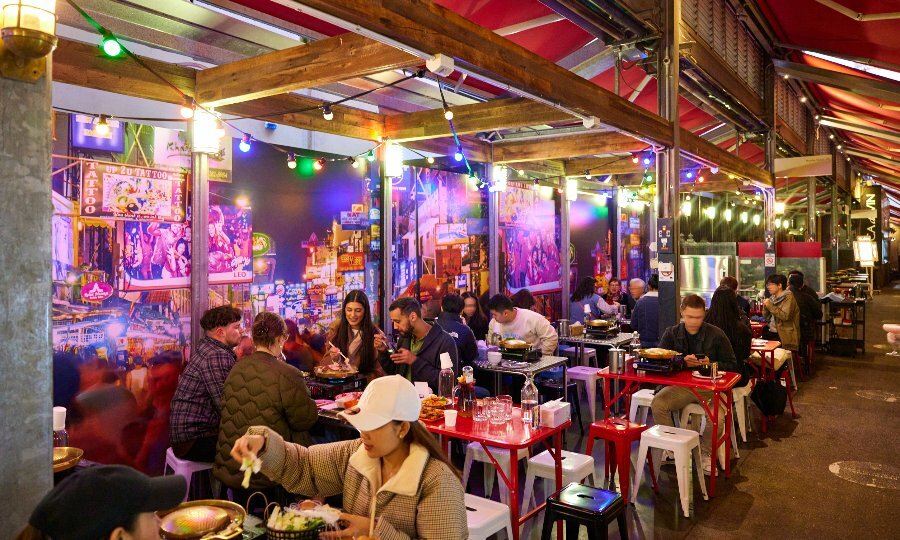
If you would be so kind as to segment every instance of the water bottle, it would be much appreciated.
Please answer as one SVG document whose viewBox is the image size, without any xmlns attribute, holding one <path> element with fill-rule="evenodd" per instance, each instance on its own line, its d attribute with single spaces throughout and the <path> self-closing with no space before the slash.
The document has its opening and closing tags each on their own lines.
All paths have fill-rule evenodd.
<svg viewBox="0 0 900 540">
<path fill-rule="evenodd" d="M 65 427 L 67 409 L 64 407 L 53 407 L 52 417 L 53 415 L 53 447 L 67 447 L 69 443 L 68 433 Z"/>
<path fill-rule="evenodd" d="M 534 383 L 533 374 L 529 373 L 526 376 L 526 382 L 522 389 L 521 394 L 522 419 L 524 424 L 535 427 L 535 418 L 538 405 L 538 390 Z"/>
<path fill-rule="evenodd" d="M 585 327 L 587 327 L 589 322 L 592 320 L 592 315 L 591 308 L 589 304 L 585 304 L 583 307 L 584 319 Z"/>
<path fill-rule="evenodd" d="M 452 360 L 449 353 L 440 353 L 441 370 L 439 374 L 438 389 L 438 396 L 452 400 L 453 396 L 453 392 L 455 385 L 455 376 L 454 376 Z"/>
</svg>

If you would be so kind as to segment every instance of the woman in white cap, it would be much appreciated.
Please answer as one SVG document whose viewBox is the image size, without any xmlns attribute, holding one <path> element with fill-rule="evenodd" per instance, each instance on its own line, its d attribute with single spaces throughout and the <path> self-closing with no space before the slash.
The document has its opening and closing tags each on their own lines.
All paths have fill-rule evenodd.
<svg viewBox="0 0 900 540">
<path fill-rule="evenodd" d="M 322 538 L 335 539 L 365 536 L 370 534 L 370 523 L 374 520 L 374 536 L 380 540 L 409 539 L 462 539 L 468 537 L 463 487 L 458 473 L 432 436 L 418 420 L 421 404 L 413 384 L 403 377 L 396 375 L 377 378 L 369 384 L 356 407 L 339 414 L 361 433 L 360 439 L 306 447 L 284 441 L 280 435 L 265 427 L 255 426 L 235 442 L 231 454 L 237 461 L 257 457 L 261 460 L 261 473 L 284 486 L 289 492 L 328 497 L 343 493 L 344 513 L 341 517 L 350 525 L 341 531 L 322 534 Z"/>
</svg>

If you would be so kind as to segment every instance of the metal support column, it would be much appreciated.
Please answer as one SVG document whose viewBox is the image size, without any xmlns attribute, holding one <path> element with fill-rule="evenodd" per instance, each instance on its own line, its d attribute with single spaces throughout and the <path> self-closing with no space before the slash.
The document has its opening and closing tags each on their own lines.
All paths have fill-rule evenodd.
<svg viewBox="0 0 900 540">
<path fill-rule="evenodd" d="M 500 293 L 501 289 L 500 284 L 500 248 L 499 225 L 499 207 L 500 193 L 496 191 L 488 192 L 488 205 L 487 209 L 488 217 L 488 259 L 487 264 L 489 280 L 489 287 L 488 291 L 490 296 Z M 491 173 L 489 180 L 493 182 L 493 167 L 490 167 Z"/>
<path fill-rule="evenodd" d="M 805 237 L 810 241 L 814 241 L 818 238 L 816 208 L 816 191 L 817 187 L 816 182 L 816 177 L 810 176 L 808 179 L 808 185 L 807 210 L 808 214 L 807 219 L 807 228 Z"/>
<path fill-rule="evenodd" d="M 609 199 L 611 223 L 611 239 L 612 243 L 611 250 L 611 258 L 610 262 L 611 268 L 611 276 L 614 278 L 619 278 L 621 274 L 621 260 L 622 256 L 621 249 L 622 244 L 621 239 L 621 213 L 620 194 L 622 190 L 621 186 L 616 186 L 613 191 L 612 197 Z"/>
<path fill-rule="evenodd" d="M 831 266 L 830 271 L 834 272 L 838 270 L 839 261 L 838 256 L 839 240 L 840 236 L 839 231 L 839 209 L 841 202 L 838 197 L 839 193 L 836 181 L 832 181 L 831 188 Z"/>
<path fill-rule="evenodd" d="M 382 250 L 381 259 L 381 312 L 380 321 L 382 330 L 388 334 L 392 334 L 393 326 L 390 320 L 388 309 L 393 297 L 393 268 L 394 208 L 392 202 L 392 180 L 384 175 L 385 168 L 383 159 L 385 152 L 379 148 L 377 152 L 381 159 L 377 160 L 379 183 L 381 190 L 381 246 Z M 418 189 L 414 184 L 413 189 Z"/>
<path fill-rule="evenodd" d="M 662 12 L 661 41 L 657 55 L 658 89 L 658 108 L 662 117 L 674 124 L 673 145 L 657 156 L 657 189 L 661 216 L 659 228 L 671 218 L 670 235 L 672 246 L 671 253 L 660 253 L 659 322 L 660 334 L 679 320 L 679 307 L 680 297 L 679 276 L 677 271 L 680 247 L 679 236 L 679 187 L 680 144 L 679 101 L 679 55 L 681 12 L 681 0 L 666 0 L 661 3 Z M 658 243 L 658 231 L 654 230 L 649 232 Z"/>
<path fill-rule="evenodd" d="M 209 305 L 208 261 L 209 243 L 208 225 L 209 221 L 209 175 L 208 154 L 201 152 L 192 152 L 191 199 L 191 274 L 190 278 L 191 294 L 191 334 L 190 339 L 192 356 L 196 350 L 200 340 L 204 336 L 204 332 L 199 322 Z"/>
<path fill-rule="evenodd" d="M 570 275 L 571 259 L 569 250 L 570 242 L 570 203 L 568 199 L 568 191 L 569 187 L 566 179 L 562 179 L 563 187 L 563 192 L 560 203 L 560 264 L 561 306 L 561 314 L 560 318 L 569 319 Z"/>
</svg>

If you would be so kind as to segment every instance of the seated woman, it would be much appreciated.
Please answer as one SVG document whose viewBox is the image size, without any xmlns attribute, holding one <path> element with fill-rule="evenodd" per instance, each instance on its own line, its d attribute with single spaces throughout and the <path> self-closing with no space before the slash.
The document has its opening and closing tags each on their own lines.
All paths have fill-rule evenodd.
<svg viewBox="0 0 900 540">
<path fill-rule="evenodd" d="M 369 534 L 370 520 L 375 520 L 374 537 L 385 539 L 407 539 L 420 538 L 457 540 L 467 536 L 467 525 L 464 492 L 459 475 L 437 444 L 436 440 L 418 420 L 421 404 L 413 384 L 400 375 L 380 377 L 369 384 L 356 407 L 340 415 L 360 431 L 361 439 L 307 447 L 287 442 L 269 427 L 255 426 L 235 442 L 231 455 L 237 463 L 257 455 L 261 461 L 261 474 L 282 485 L 292 493 L 314 494 L 326 497 L 343 493 L 344 512 L 341 516 L 350 525 L 334 537 L 358 537 Z"/>
<path fill-rule="evenodd" d="M 215 476 L 235 492 L 235 501 L 244 506 L 248 497 L 255 491 L 262 491 L 270 501 L 286 502 L 287 494 L 278 484 L 261 477 L 254 477 L 249 490 L 241 489 L 243 474 L 239 469 L 240 465 L 229 458 L 230 451 L 235 441 L 251 426 L 265 426 L 280 437 L 295 443 L 310 444 L 311 438 L 307 432 L 318 420 L 317 408 L 310 396 L 300 371 L 281 360 L 283 347 L 287 337 L 287 329 L 284 320 L 274 313 L 262 312 L 256 318 L 251 329 L 256 352 L 242 359 L 231 370 L 225 382 L 222 400 L 221 420 L 217 444 L 217 452 L 213 471 Z"/>
<path fill-rule="evenodd" d="M 751 351 L 752 332 L 749 326 L 744 321 L 743 313 L 737 301 L 737 296 L 733 290 L 728 287 L 720 286 L 714 293 L 711 299 L 710 306 L 705 316 L 704 322 L 712 325 L 723 331 L 731 344 L 741 375 L 741 379 L 736 386 L 746 386 L 748 379 L 744 362 L 749 358 Z"/>
<path fill-rule="evenodd" d="M 348 359 L 350 364 L 370 380 L 385 375 L 376 357 L 374 346 L 374 338 L 376 331 L 372 318 L 369 302 L 365 293 L 360 290 L 352 290 L 344 299 L 341 312 L 342 316 L 331 325 L 326 337 L 330 345 L 326 343 L 325 354 L 321 362 L 325 365 L 343 360 L 341 353 Z"/>
<path fill-rule="evenodd" d="M 599 306 L 600 296 L 595 293 L 595 279 L 590 276 L 585 276 L 579 281 L 577 286 L 571 295 L 569 316 L 572 321 L 582 320 L 586 314 L 586 307 L 587 307 L 590 319 L 595 319 L 600 318 L 602 314 Z"/>
<path fill-rule="evenodd" d="M 487 333 L 489 321 L 475 293 L 467 291 L 461 295 L 465 303 L 462 315 L 470 329 L 472 330 L 477 340 L 485 340 Z"/>
</svg>

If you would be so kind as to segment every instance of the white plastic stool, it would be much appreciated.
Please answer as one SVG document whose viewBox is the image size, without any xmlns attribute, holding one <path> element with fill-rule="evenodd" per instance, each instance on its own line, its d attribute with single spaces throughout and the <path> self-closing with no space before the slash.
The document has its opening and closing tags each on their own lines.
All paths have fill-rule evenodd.
<svg viewBox="0 0 900 540">
<path fill-rule="evenodd" d="M 466 493 L 463 498 L 466 507 L 467 525 L 470 540 L 486 540 L 491 535 L 505 532 L 507 540 L 512 538 L 512 531 L 509 507 L 507 505 Z"/>
<path fill-rule="evenodd" d="M 749 405 L 749 397 L 752 389 L 748 383 L 746 386 L 734 388 L 732 391 L 733 400 L 735 408 L 735 422 L 737 423 L 741 436 L 743 442 L 747 442 L 747 432 L 752 430 L 751 426 L 748 422 L 748 417 L 747 413 Z"/>
<path fill-rule="evenodd" d="M 590 409 L 592 422 L 596 421 L 596 405 L 597 383 L 600 379 L 597 368 L 586 366 L 576 366 L 567 369 L 567 373 L 569 380 L 583 383 L 584 389 L 587 396 L 588 402 Z"/>
<path fill-rule="evenodd" d="M 485 464 L 484 475 L 484 492 L 487 498 L 490 498 L 493 492 L 494 479 L 497 473 L 490 459 L 481 444 L 477 442 L 473 442 L 467 445 L 463 473 L 463 484 L 466 488 L 473 461 L 478 461 Z M 507 476 L 509 478 L 510 470 L 510 454 L 508 449 L 489 447 L 492 455 Z M 508 502 L 508 490 L 504 482 L 500 482 L 500 500 L 505 503 Z M 526 459 L 530 456 L 527 449 L 520 449 L 518 457 L 519 460 Z"/>
<path fill-rule="evenodd" d="M 596 369 L 598 365 L 596 349 L 585 347 L 583 350 L 581 358 L 576 358 L 577 350 L 575 347 L 560 346 L 559 350 L 561 355 L 574 360 L 578 366 L 592 366 Z"/>
<path fill-rule="evenodd" d="M 647 454 L 651 449 L 660 450 L 667 450 L 673 452 L 675 459 L 677 478 L 680 500 L 685 517 L 690 517 L 691 503 L 693 492 L 693 483 L 690 476 L 690 470 L 693 462 L 696 466 L 696 472 L 704 499 L 708 500 L 706 485 L 703 473 L 701 469 L 700 439 L 698 433 L 694 431 L 660 425 L 656 425 L 642 433 L 638 456 L 638 463 L 643 463 L 647 458 Z M 639 467 L 636 471 L 634 483 L 630 496 L 633 504 L 641 481 L 644 467 Z M 660 465 L 660 455 L 654 455 L 654 462 L 657 472 Z"/>
<path fill-rule="evenodd" d="M 691 403 L 679 411 L 679 420 L 678 425 L 684 429 L 688 422 L 694 423 L 686 417 L 701 416 L 701 423 L 699 431 L 701 434 L 705 432 L 705 426 L 707 418 L 705 409 L 698 403 Z M 734 422 L 732 422 L 730 436 L 732 447 L 734 451 L 734 457 L 739 458 L 739 450 L 737 444 L 736 432 Z M 720 447 L 718 453 L 718 458 L 723 470 L 725 467 L 725 447 Z M 721 415 L 720 421 L 725 422 L 724 415 Z"/>
<path fill-rule="evenodd" d="M 555 462 L 549 451 L 545 451 L 528 460 L 525 488 L 521 512 L 523 514 L 527 513 L 530 508 L 537 505 L 534 493 L 534 485 L 536 477 L 542 481 L 551 481 L 555 487 Z M 590 478 L 589 485 L 595 486 L 595 463 L 593 457 L 583 454 L 563 450 L 561 455 L 562 477 L 562 486 L 575 482 L 581 483 L 585 478 Z M 521 537 L 527 539 L 530 534 L 531 520 L 523 525 Z M 548 490 L 544 489 L 545 496 Z"/>
<path fill-rule="evenodd" d="M 175 456 L 172 448 L 170 446 L 166 452 L 166 458 L 164 471 L 164 475 L 168 475 L 170 469 L 174 475 L 179 475 L 185 478 L 189 489 L 190 488 L 192 476 L 196 473 L 207 471 L 209 476 L 211 489 L 213 490 L 213 496 L 216 496 L 213 486 L 212 463 L 201 462 L 197 462 L 181 459 Z M 183 500 L 188 501 L 188 494 L 190 490 L 188 489 Z"/>
<path fill-rule="evenodd" d="M 655 395 L 655 390 L 649 389 L 642 389 L 633 393 L 631 397 L 631 402 L 629 414 L 629 420 L 637 423 L 646 424 L 648 411 L 650 411 L 652 401 Z M 640 414 L 640 420 L 636 419 Z"/>
</svg>

